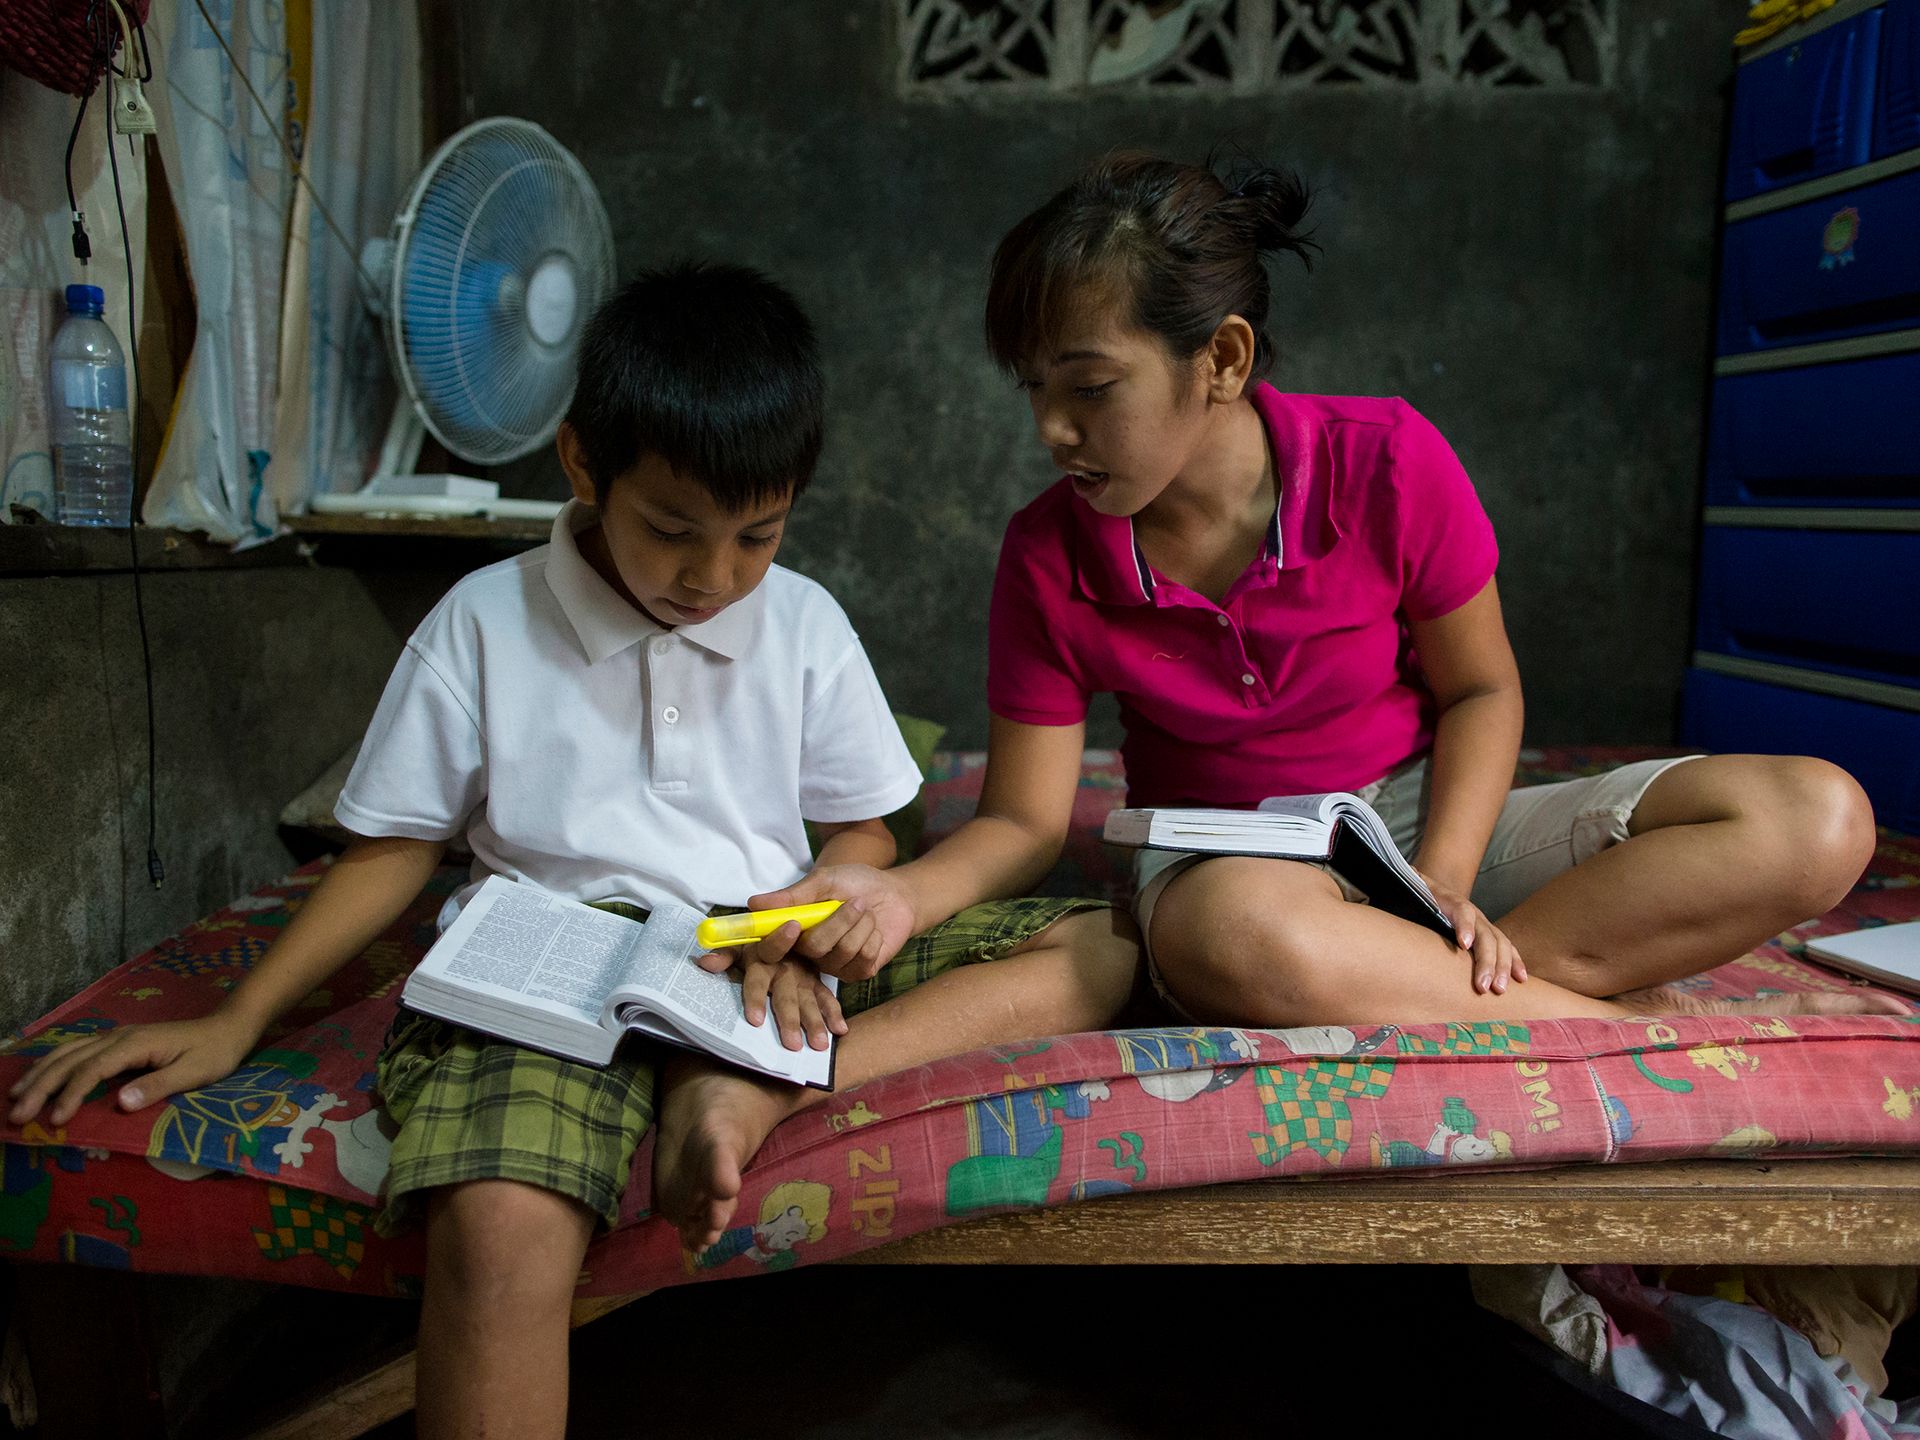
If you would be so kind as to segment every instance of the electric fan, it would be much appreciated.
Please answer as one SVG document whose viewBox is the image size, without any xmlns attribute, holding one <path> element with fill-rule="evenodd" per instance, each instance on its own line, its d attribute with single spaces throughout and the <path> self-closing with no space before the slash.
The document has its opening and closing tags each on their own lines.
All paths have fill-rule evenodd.
<svg viewBox="0 0 1920 1440">
<path fill-rule="evenodd" d="M 581 331 L 612 286 L 613 246 L 607 214 L 582 165 L 541 126 L 520 119 L 492 118 L 473 123 L 445 142 L 423 168 L 387 237 L 369 241 L 360 256 L 366 303 L 382 318 L 400 391 L 373 476 L 358 492 L 314 496 L 311 509 L 321 513 L 386 513 L 546 518 L 558 513 L 557 503 L 499 498 L 497 483 L 466 476 L 412 474 L 426 431 L 450 452 L 477 465 L 499 464 L 523 456 L 550 440 L 571 401 Z"/>
</svg>

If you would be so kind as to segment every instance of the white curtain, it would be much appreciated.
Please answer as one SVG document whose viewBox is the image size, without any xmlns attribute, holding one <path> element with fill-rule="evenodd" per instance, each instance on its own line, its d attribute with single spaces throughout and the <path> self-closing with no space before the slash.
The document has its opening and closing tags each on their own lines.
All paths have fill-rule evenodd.
<svg viewBox="0 0 1920 1440">
<path fill-rule="evenodd" d="M 295 199 L 282 338 L 281 402 L 268 489 L 282 514 L 304 512 L 312 495 L 356 489 L 370 475 L 396 391 L 380 326 L 364 302 L 356 260 L 365 239 L 386 234 L 421 163 L 420 41 L 416 6 L 387 0 L 334 0 L 313 8 L 312 62 L 304 168 L 307 179 L 353 248 L 348 250 L 304 189 Z"/>
<path fill-rule="evenodd" d="M 148 18 L 157 72 L 153 94 L 163 160 L 184 235 L 196 302 L 197 329 L 166 443 L 142 512 L 147 522 L 206 532 L 222 540 L 251 544 L 274 535 L 279 516 L 264 479 L 272 458 L 283 267 L 293 178 L 275 131 L 285 127 L 285 112 L 261 115 L 194 0 L 160 0 Z M 289 98 L 286 18 L 280 4 L 208 0 L 206 12 L 244 68 L 253 89 L 269 106 L 286 107 Z"/>
<path fill-rule="evenodd" d="M 283 513 L 302 511 L 313 493 L 355 488 L 371 468 L 392 392 L 380 334 L 359 293 L 356 252 L 364 238 L 385 232 L 420 160 L 420 46 L 414 5 L 391 0 L 335 0 L 313 5 L 308 94 L 296 95 L 285 8 L 274 0 L 205 0 L 207 13 L 271 113 L 271 124 L 241 83 L 194 0 L 157 0 L 153 16 L 163 156 L 183 227 L 196 297 L 198 329 L 164 453 L 143 513 L 149 522 L 198 529 L 243 546 L 272 536 Z M 303 172 L 353 246 L 344 246 L 294 177 L 275 129 L 288 134 L 288 112 L 304 107 Z"/>
</svg>

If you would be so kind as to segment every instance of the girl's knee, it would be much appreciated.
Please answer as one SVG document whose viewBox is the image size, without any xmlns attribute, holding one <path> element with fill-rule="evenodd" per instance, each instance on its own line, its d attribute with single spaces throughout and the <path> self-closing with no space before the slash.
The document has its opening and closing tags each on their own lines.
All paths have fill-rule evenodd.
<svg viewBox="0 0 1920 1440">
<path fill-rule="evenodd" d="M 1854 778 L 1840 767 L 1812 756 L 1768 757 L 1748 796 L 1753 818 L 1764 826 L 1786 891 L 1808 915 L 1822 913 L 1843 897 L 1871 860 L 1877 841 L 1871 802 Z"/>
<path fill-rule="evenodd" d="M 1155 951 L 1162 980 L 1191 1013 L 1239 1023 L 1280 1027 L 1324 1022 L 1340 1011 L 1341 989 L 1321 931 L 1310 919 L 1262 917 L 1260 925 L 1235 929 L 1229 925 Z"/>
<path fill-rule="evenodd" d="M 1878 842 L 1871 802 L 1857 781 L 1845 769 L 1812 757 L 1790 757 L 1783 762 L 1783 784 L 1791 794 L 1792 824 L 1811 855 L 1823 862 L 1818 883 L 1824 908 L 1836 902 L 1857 880 L 1871 860 Z"/>
</svg>

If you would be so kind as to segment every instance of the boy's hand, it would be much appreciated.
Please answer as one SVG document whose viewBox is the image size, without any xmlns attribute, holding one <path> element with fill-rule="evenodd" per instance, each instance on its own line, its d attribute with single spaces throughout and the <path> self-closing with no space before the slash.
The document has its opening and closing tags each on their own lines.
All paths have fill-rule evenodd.
<svg viewBox="0 0 1920 1440">
<path fill-rule="evenodd" d="M 841 910 L 799 935 L 793 953 L 812 962 L 822 972 L 849 983 L 871 978 L 893 957 L 917 929 L 911 893 L 893 872 L 858 864 L 819 867 L 785 890 L 749 897 L 749 908 L 758 910 L 842 900 Z"/>
<path fill-rule="evenodd" d="M 790 921 L 772 934 L 751 945 L 700 955 L 696 963 L 714 973 L 738 969 L 746 1020 L 756 1027 L 763 1023 L 770 1004 L 782 1044 L 789 1050 L 800 1050 L 804 1043 L 819 1051 L 827 1048 L 830 1034 L 843 1035 L 848 1031 L 836 994 L 821 982 L 815 966 L 790 954 L 802 931 L 798 924 Z"/>
<path fill-rule="evenodd" d="M 53 1096 L 50 1125 L 65 1125 L 98 1083 L 129 1071 L 146 1071 L 120 1087 L 114 1098 L 122 1110 L 137 1111 L 177 1093 L 223 1079 L 238 1068 L 259 1039 L 260 1028 L 253 1022 L 219 1012 L 199 1019 L 122 1027 L 66 1043 L 38 1059 L 11 1087 L 9 1121 L 17 1126 L 33 1119 Z"/>
<path fill-rule="evenodd" d="M 1453 926 L 1458 943 L 1472 958 L 1472 984 L 1476 993 L 1505 994 L 1510 980 L 1524 983 L 1527 978 L 1526 968 L 1512 942 L 1474 905 L 1463 891 L 1424 872 L 1419 872 Z"/>
</svg>

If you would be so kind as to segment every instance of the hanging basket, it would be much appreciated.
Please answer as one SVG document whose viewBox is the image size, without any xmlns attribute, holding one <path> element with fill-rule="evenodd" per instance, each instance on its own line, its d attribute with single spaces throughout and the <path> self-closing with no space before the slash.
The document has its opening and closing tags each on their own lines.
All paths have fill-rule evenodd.
<svg viewBox="0 0 1920 1440">
<path fill-rule="evenodd" d="M 103 25 L 117 47 L 120 42 L 118 26 L 105 0 L 0 0 L 0 62 L 51 88 L 77 97 L 91 94 L 105 69 L 98 56 L 98 40 Z M 150 8 L 150 0 L 122 0 L 135 23 L 144 25 Z"/>
</svg>

